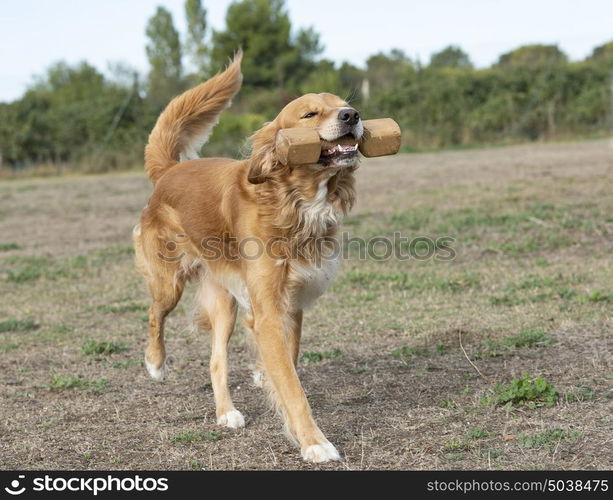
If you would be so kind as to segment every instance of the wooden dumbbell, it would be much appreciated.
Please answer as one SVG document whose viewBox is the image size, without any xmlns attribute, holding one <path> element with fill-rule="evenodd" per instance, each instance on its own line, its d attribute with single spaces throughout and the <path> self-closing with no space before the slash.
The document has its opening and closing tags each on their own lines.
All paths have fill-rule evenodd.
<svg viewBox="0 0 613 500">
<path fill-rule="evenodd" d="M 300 165 L 317 163 L 321 154 L 322 142 L 317 131 L 311 128 L 290 128 L 281 130 L 277 133 L 276 142 L 276 150 L 279 160 L 286 165 Z M 362 121 L 364 132 L 358 143 L 359 151 L 366 157 L 373 157 L 397 154 L 401 144 L 401 133 L 399 125 L 391 118 Z M 329 141 L 333 143 L 338 141 Z"/>
</svg>

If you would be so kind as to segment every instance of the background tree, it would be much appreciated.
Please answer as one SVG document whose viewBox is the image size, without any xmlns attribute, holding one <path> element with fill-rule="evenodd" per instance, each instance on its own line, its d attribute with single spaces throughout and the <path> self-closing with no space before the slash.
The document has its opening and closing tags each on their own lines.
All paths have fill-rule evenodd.
<svg viewBox="0 0 613 500">
<path fill-rule="evenodd" d="M 4 161 L 14 165 L 24 165 L 30 163 L 86 163 L 89 170 L 102 169 L 106 170 L 130 164 L 134 157 L 132 153 L 138 150 L 138 156 L 142 156 L 142 141 L 145 135 L 141 131 L 142 100 L 132 82 L 125 86 L 109 81 L 91 65 L 83 62 L 72 67 L 60 62 L 52 65 L 44 76 L 40 77 L 21 99 L 0 108 L 0 149 L 3 153 Z M 96 164 L 91 163 L 96 158 Z"/>
<path fill-rule="evenodd" d="M 307 78 L 305 78 L 299 88 L 300 94 L 309 93 L 315 93 L 328 92 L 341 96 L 345 93 L 342 87 L 339 71 L 335 68 L 334 62 L 329 60 L 321 60 L 314 68 Z"/>
<path fill-rule="evenodd" d="M 280 61 L 281 80 L 284 82 L 284 86 L 290 91 L 297 92 L 303 84 L 306 79 L 310 78 L 318 66 L 317 59 L 324 49 L 321 43 L 319 34 L 311 27 L 307 28 L 300 28 L 290 41 L 290 48 Z"/>
<path fill-rule="evenodd" d="M 381 90 L 389 88 L 407 72 L 413 69 L 413 64 L 403 51 L 399 49 L 392 49 L 389 54 L 381 52 L 369 57 L 366 62 L 366 75 L 370 82 L 372 88 Z"/>
<path fill-rule="evenodd" d="M 209 52 L 206 43 L 207 25 L 207 21 L 206 17 L 207 13 L 200 0 L 186 0 L 185 9 L 187 24 L 187 33 L 185 47 L 185 51 L 190 57 L 192 64 L 196 70 L 196 80 L 202 80 L 210 76 L 209 59 Z"/>
<path fill-rule="evenodd" d="M 589 61 L 598 62 L 602 63 L 610 67 L 613 67 L 613 41 L 611 41 L 602 45 L 595 47 L 591 55 L 587 60 Z"/>
<path fill-rule="evenodd" d="M 146 32 L 148 39 L 146 50 L 150 65 L 150 70 L 148 78 L 148 100 L 155 110 L 161 110 L 171 98 L 183 90 L 181 54 L 181 47 L 178 33 L 174 26 L 171 13 L 163 7 L 158 7 L 156 13 L 148 22 Z"/>
<path fill-rule="evenodd" d="M 226 19 L 226 29 L 218 31 L 213 30 L 213 44 L 211 58 L 212 65 L 217 70 L 225 66 L 238 48 L 242 48 L 244 52 L 242 67 L 244 78 L 244 85 L 248 87 L 266 87 L 281 86 L 283 82 L 283 69 L 281 65 L 285 58 L 292 50 L 290 39 L 290 20 L 282 0 L 243 0 L 232 3 L 227 10 Z"/>
<path fill-rule="evenodd" d="M 566 54 L 559 49 L 556 45 L 533 44 L 520 47 L 500 56 L 497 67 L 516 67 L 523 66 L 527 67 L 548 66 L 564 63 L 568 61 Z"/>
<path fill-rule="evenodd" d="M 338 70 L 340 82 L 342 90 L 342 97 L 346 97 L 350 101 L 357 105 L 363 102 L 364 97 L 362 94 L 362 88 L 365 76 L 365 71 L 352 64 L 344 61 Z"/>
<path fill-rule="evenodd" d="M 459 47 L 450 45 L 439 52 L 432 54 L 430 61 L 430 67 L 437 68 L 443 68 L 447 67 L 456 68 L 472 68 L 472 64 L 467 54 Z"/>
</svg>

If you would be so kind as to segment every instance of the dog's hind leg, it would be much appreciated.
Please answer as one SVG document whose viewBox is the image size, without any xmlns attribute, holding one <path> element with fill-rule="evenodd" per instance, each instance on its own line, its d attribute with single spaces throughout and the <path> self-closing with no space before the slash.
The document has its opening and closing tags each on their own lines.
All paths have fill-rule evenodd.
<svg viewBox="0 0 613 500">
<path fill-rule="evenodd" d="M 164 339 L 164 325 L 167 315 L 174 309 L 181 297 L 183 291 L 185 279 L 169 268 L 166 272 L 157 273 L 149 277 L 149 286 L 152 297 L 152 304 L 149 310 L 149 342 L 145 354 L 145 363 L 150 376 L 157 381 L 164 381 L 166 369 L 166 355 Z"/>
<path fill-rule="evenodd" d="M 198 295 L 200 309 L 198 313 L 200 326 L 206 329 L 211 329 L 211 342 L 210 375 L 215 399 L 217 423 L 230 428 L 244 427 L 244 419 L 242 414 L 234 407 L 228 387 L 228 365 L 227 346 L 234 329 L 237 313 L 237 306 L 236 301 L 232 295 L 209 277 L 205 276 L 201 279 Z"/>
<path fill-rule="evenodd" d="M 164 342 L 164 324 L 166 316 L 173 310 L 181 297 L 185 281 L 185 275 L 181 271 L 180 262 L 175 260 L 162 258 L 163 254 L 159 248 L 159 242 L 155 236 L 151 238 L 152 233 L 142 233 L 141 228 L 138 224 L 133 232 L 136 265 L 138 270 L 146 278 L 152 299 L 152 304 L 149 310 L 149 342 L 145 352 L 145 365 L 151 377 L 159 382 L 165 378 L 165 368 L 166 354 Z"/>
</svg>

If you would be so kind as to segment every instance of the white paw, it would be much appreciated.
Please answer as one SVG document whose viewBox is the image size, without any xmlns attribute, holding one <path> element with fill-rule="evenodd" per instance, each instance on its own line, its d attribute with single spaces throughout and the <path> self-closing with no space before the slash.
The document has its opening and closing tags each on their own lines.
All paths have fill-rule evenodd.
<svg viewBox="0 0 613 500">
<path fill-rule="evenodd" d="M 160 382 L 164 380 L 166 373 L 166 362 L 164 362 L 160 368 L 157 368 L 145 358 L 145 364 L 148 372 L 151 377 L 152 378 L 157 381 Z"/>
<path fill-rule="evenodd" d="M 264 384 L 264 377 L 263 373 L 259 370 L 254 370 L 252 375 L 253 377 L 253 384 L 257 387 L 262 388 Z"/>
<path fill-rule="evenodd" d="M 237 428 L 244 427 L 245 423 L 243 415 L 237 410 L 232 410 L 220 416 L 217 420 L 217 424 L 225 426 L 229 428 Z"/>
<path fill-rule="evenodd" d="M 312 445 L 302 450 L 302 456 L 305 461 L 308 461 L 318 463 L 324 462 L 332 460 L 340 460 L 340 454 L 332 444 L 328 442 L 329 443 Z"/>
</svg>

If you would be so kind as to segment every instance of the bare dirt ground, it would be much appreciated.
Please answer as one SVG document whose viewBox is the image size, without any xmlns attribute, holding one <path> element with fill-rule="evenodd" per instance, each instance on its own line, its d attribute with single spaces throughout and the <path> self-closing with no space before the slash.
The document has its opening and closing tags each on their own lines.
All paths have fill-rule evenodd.
<svg viewBox="0 0 613 500">
<path fill-rule="evenodd" d="M 613 287 L 613 146 L 608 140 L 412 155 L 365 161 L 358 173 L 359 204 L 343 226 L 351 236 L 403 235 L 453 238 L 454 259 L 442 259 L 440 246 L 428 260 L 360 258 L 352 249 L 332 289 L 306 314 L 300 375 L 321 428 L 343 454 L 343 461 L 319 466 L 302 463 L 297 450 L 282 435 L 280 422 L 260 390 L 251 385 L 252 354 L 248 337 L 240 326 L 231 340 L 231 388 L 236 406 L 246 415 L 247 428 L 237 431 L 217 427 L 208 372 L 209 334 L 189 330 L 190 288 L 167 325 L 170 374 L 165 383 L 155 383 L 147 377 L 142 362 L 146 336 L 147 293 L 133 266 L 130 233 L 150 193 L 150 182 L 140 173 L 102 176 L 11 181 L 0 184 L 0 469 L 608 469 L 613 464 L 611 343 Z"/>
</svg>

